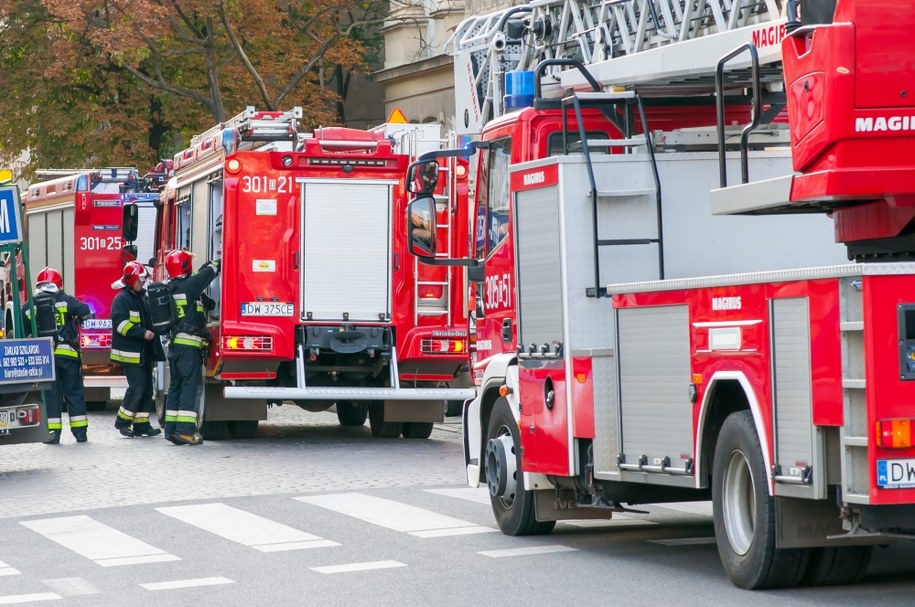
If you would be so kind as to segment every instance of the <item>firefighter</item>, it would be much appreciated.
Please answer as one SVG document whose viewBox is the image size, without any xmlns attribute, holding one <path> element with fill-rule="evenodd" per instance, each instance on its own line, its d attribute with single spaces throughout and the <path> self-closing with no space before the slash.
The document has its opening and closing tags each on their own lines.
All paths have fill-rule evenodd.
<svg viewBox="0 0 915 607">
<path fill-rule="evenodd" d="M 209 344 L 205 312 L 215 304 L 204 294 L 204 290 L 218 275 L 220 261 L 214 260 L 206 263 L 196 273 L 192 274 L 193 254 L 183 250 L 173 250 L 164 258 L 170 288 L 176 305 L 177 319 L 173 328 L 169 351 L 170 382 L 166 405 L 165 437 L 174 444 L 200 445 L 204 440 L 197 431 L 199 411 L 197 392 L 200 386 L 203 355 Z"/>
<path fill-rule="evenodd" d="M 84 397 L 78 331 L 79 323 L 94 316 L 87 304 L 64 292 L 61 273 L 54 269 L 46 266 L 37 276 L 34 306 L 26 311 L 26 317 L 31 316 L 32 309 L 36 310 L 36 322 L 42 325 L 41 298 L 49 302 L 48 307 L 53 306 L 54 327 L 51 331 L 54 338 L 54 361 L 56 378 L 47 392 L 46 401 L 49 437 L 44 444 L 59 444 L 62 430 L 62 400 L 67 399 L 70 429 L 79 444 L 87 441 L 88 421 Z M 38 326 L 39 333 L 46 334 L 42 326 Z"/>
<path fill-rule="evenodd" d="M 151 329 L 151 318 L 144 288 L 149 275 L 144 265 L 133 260 L 125 265 L 122 277 L 111 286 L 120 290 L 113 300 L 111 309 L 112 335 L 111 360 L 123 365 L 128 386 L 115 420 L 115 428 L 126 437 L 155 436 L 162 433 L 160 429 L 151 427 L 150 415 L 154 410 L 152 382 L 152 367 L 156 362 L 165 360 L 164 351 L 160 341 Z"/>
</svg>

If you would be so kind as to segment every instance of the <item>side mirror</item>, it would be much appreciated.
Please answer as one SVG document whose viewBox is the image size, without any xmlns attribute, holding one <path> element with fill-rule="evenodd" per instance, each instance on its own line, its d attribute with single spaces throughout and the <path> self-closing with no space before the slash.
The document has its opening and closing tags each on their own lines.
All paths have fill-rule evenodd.
<svg viewBox="0 0 915 607">
<path fill-rule="evenodd" d="M 406 185 L 407 191 L 418 196 L 428 196 L 433 192 L 438 183 L 439 171 L 439 166 L 437 160 L 426 160 L 412 163 L 408 166 Z"/>
<path fill-rule="evenodd" d="M 138 208 L 135 203 L 128 203 L 123 205 L 122 210 L 122 236 L 125 241 L 132 242 L 136 240 L 138 232 L 138 225 L 139 221 Z"/>
<path fill-rule="evenodd" d="M 123 246 L 123 253 L 124 263 L 136 259 L 137 254 L 138 250 L 136 244 L 127 244 Z"/>
<path fill-rule="evenodd" d="M 432 259 L 436 254 L 436 225 L 435 202 L 433 198 L 427 196 L 415 199 L 408 205 L 408 234 L 410 253 L 417 257 Z"/>
</svg>

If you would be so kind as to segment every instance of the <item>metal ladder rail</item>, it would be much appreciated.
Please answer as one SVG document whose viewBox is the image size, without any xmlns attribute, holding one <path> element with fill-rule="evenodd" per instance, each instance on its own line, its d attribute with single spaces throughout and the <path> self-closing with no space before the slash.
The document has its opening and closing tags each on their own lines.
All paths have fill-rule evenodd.
<svg viewBox="0 0 915 607">
<path fill-rule="evenodd" d="M 603 246 L 610 246 L 656 244 L 658 248 L 658 265 L 659 279 L 664 279 L 663 222 L 661 200 L 661 184 L 652 142 L 641 98 L 634 91 L 623 93 L 579 93 L 563 98 L 561 104 L 565 117 L 568 106 L 574 109 L 589 181 L 593 221 L 594 261 L 594 287 L 586 290 L 587 297 L 606 297 L 606 287 L 601 286 L 599 249 Z M 623 147 L 629 149 L 641 145 L 646 145 L 648 151 L 655 188 L 655 205 L 657 238 L 619 239 L 600 239 L 598 224 L 598 192 L 590 152 L 590 147 Z M 616 140 L 611 139 L 592 142 L 588 141 L 582 113 L 583 101 L 585 107 L 593 107 L 608 103 L 615 110 L 620 105 L 625 112 L 626 122 L 622 139 Z M 644 136 L 632 137 L 631 105 L 637 106 Z M 563 119 L 563 135 L 564 153 L 569 154 L 568 121 Z"/>
</svg>

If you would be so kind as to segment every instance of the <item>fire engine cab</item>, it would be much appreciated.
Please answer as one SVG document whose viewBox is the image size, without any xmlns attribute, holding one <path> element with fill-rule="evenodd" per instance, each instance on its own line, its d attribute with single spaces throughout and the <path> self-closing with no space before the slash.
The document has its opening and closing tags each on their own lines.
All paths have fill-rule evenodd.
<svg viewBox="0 0 915 607">
<path fill-rule="evenodd" d="M 173 248 L 193 251 L 199 263 L 221 257 L 221 273 L 207 294 L 218 303 L 209 316 L 210 347 L 206 365 L 203 432 L 206 438 L 251 437 L 270 405 L 291 402 L 314 412 L 334 407 L 340 424 L 362 426 L 368 416 L 375 437 L 428 438 L 447 401 L 464 401 L 475 393 L 466 377 L 467 317 L 463 274 L 450 268 L 428 268 L 407 254 L 404 173 L 412 154 L 441 147 L 438 125 L 389 124 L 370 131 L 327 127 L 307 134 L 299 133 L 300 108 L 287 112 L 261 112 L 250 107 L 240 115 L 193 138 L 190 147 L 174 157 L 174 174 L 162 193 L 156 229 L 156 278 L 164 278 L 164 256 Z M 433 229 L 449 248 L 446 256 L 467 250 L 467 206 L 455 204 L 467 196 L 467 163 L 445 161 L 434 189 L 439 200 Z M 163 364 L 157 375 L 160 408 L 168 382 Z"/>
<path fill-rule="evenodd" d="M 783 2 L 675 1 L 590 2 L 547 0 L 463 21 L 451 43 L 455 58 L 459 124 L 480 136 L 462 150 L 443 152 L 474 157 L 476 176 L 474 256 L 443 260 L 433 236 L 410 250 L 427 263 L 468 265 L 477 287 L 476 351 L 471 363 L 478 394 L 463 412 L 466 467 L 470 485 L 487 484 L 497 523 L 506 535 L 548 533 L 559 519 L 606 518 L 642 503 L 712 500 L 717 545 L 725 571 L 734 584 L 748 589 L 854 582 L 865 574 L 873 545 L 915 538 L 915 353 L 915 248 L 912 241 L 915 176 L 909 67 L 915 59 L 915 5 L 908 1 L 805 0 L 801 22 Z M 425 158 L 409 167 L 410 215 L 429 216 L 435 207 L 415 176 L 436 166 Z"/>
</svg>

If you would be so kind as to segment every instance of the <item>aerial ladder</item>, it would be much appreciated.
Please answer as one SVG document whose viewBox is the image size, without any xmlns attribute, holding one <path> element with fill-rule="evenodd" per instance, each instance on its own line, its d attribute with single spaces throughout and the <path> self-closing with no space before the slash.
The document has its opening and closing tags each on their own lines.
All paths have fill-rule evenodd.
<svg viewBox="0 0 915 607">
<path fill-rule="evenodd" d="M 488 120 L 504 114 L 504 82 L 507 72 L 532 71 L 539 62 L 550 59 L 578 60 L 605 89 L 638 87 L 639 93 L 670 94 L 672 86 L 685 93 L 709 88 L 718 59 L 746 42 L 756 45 L 763 82 L 776 84 L 781 81 L 780 44 L 789 23 L 786 3 L 782 0 L 539 0 L 482 16 L 470 16 L 460 23 L 446 47 L 454 57 L 456 92 L 456 126 L 459 133 L 476 134 Z M 549 67 L 542 86 L 559 90 L 589 88 L 585 76 L 577 70 Z M 734 62 L 729 73 L 734 82 L 748 73 L 749 63 Z"/>
</svg>

